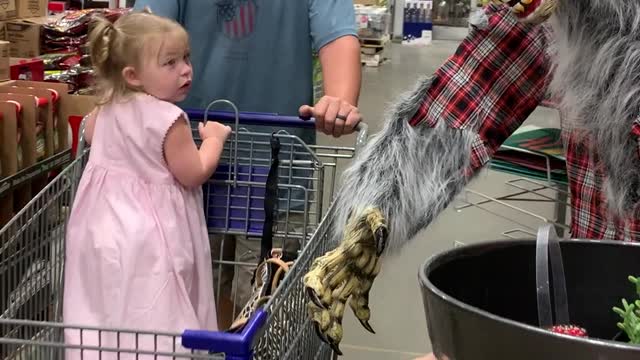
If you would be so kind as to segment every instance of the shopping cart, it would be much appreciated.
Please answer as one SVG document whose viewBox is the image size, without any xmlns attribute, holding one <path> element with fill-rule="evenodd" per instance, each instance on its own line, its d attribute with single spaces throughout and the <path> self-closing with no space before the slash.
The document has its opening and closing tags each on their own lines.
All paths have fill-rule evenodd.
<svg viewBox="0 0 640 360">
<path fill-rule="evenodd" d="M 235 123 L 234 131 L 226 144 L 219 168 L 203 189 L 205 196 L 205 213 L 210 233 L 262 236 L 268 172 L 275 143 L 279 144 L 279 165 L 273 236 L 298 240 L 301 248 L 294 265 L 266 304 L 254 312 L 240 333 L 186 330 L 181 333 L 164 333 L 131 329 L 101 328 L 63 323 L 61 319 L 64 258 L 64 240 L 66 222 L 78 182 L 88 159 L 89 151 L 80 140 L 75 159 L 0 231 L 0 359 L 62 359 L 68 351 L 84 359 L 170 358 L 181 359 L 328 359 L 332 354 L 331 349 L 319 340 L 308 318 L 302 278 L 315 258 L 330 250 L 327 238 L 332 220 L 333 206 L 326 204 L 331 200 L 336 186 L 336 175 L 341 162 L 350 160 L 367 138 L 367 125 L 360 124 L 355 147 L 312 146 L 283 131 L 273 133 L 249 132 L 239 124 L 314 127 L 313 121 L 262 113 L 240 113 L 229 101 L 216 101 L 203 111 L 187 111 L 193 123 L 209 119 Z M 299 233 L 290 233 L 288 224 L 294 212 L 301 214 L 302 222 Z M 64 330 L 80 332 L 80 344 L 64 344 Z M 231 112 L 209 111 L 212 106 L 223 102 L 234 108 Z M 91 336 L 115 342 L 83 343 Z M 227 265 L 242 266 L 256 265 L 237 262 L 223 262 Z M 126 347 L 118 346 L 121 342 L 135 345 Z M 169 343 L 171 348 L 158 346 Z M 220 260 L 216 259 L 213 266 L 219 265 Z"/>
</svg>

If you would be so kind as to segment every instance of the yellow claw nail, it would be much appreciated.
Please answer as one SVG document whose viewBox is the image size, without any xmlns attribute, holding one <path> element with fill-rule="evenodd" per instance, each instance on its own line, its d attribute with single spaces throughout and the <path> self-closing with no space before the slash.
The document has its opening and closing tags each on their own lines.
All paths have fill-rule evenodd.
<svg viewBox="0 0 640 360">
<path fill-rule="evenodd" d="M 336 301 L 345 301 L 352 295 L 353 289 L 358 283 L 357 277 L 353 277 L 349 280 L 344 282 L 343 284 L 332 291 L 332 298 Z"/>
<path fill-rule="evenodd" d="M 368 254 L 364 253 L 357 259 L 355 264 L 358 269 L 364 269 L 370 261 L 371 260 L 371 256 Z"/>
<path fill-rule="evenodd" d="M 513 7 L 513 11 L 517 13 L 523 13 L 525 11 L 524 7 L 520 2 Z"/>
<path fill-rule="evenodd" d="M 334 289 L 335 288 L 340 284 L 341 284 L 348 279 L 350 275 L 349 273 L 349 269 L 346 267 L 342 268 L 338 271 L 339 272 L 333 274 L 329 279 L 328 283 L 326 285 L 330 288 Z"/>
<path fill-rule="evenodd" d="M 313 321 L 317 323 L 319 327 L 322 331 L 326 331 L 331 323 L 331 313 L 327 310 L 323 310 L 309 303 L 307 307 L 309 314 Z"/>
<path fill-rule="evenodd" d="M 361 268 L 364 274 L 368 275 L 372 275 L 377 267 L 378 262 L 379 264 L 379 259 L 375 256 L 371 256 L 370 261 L 365 265 L 367 266 Z"/>
<path fill-rule="evenodd" d="M 352 246 L 347 247 L 347 252 L 349 257 L 353 258 L 357 258 L 363 253 L 364 249 L 361 245 L 356 243 Z"/>
<path fill-rule="evenodd" d="M 332 318 L 330 312 L 327 310 L 322 310 L 320 316 L 320 324 L 319 324 L 321 329 L 326 332 L 329 328 L 332 322 L 331 320 Z"/>
<path fill-rule="evenodd" d="M 345 305 L 344 303 L 340 301 L 336 301 L 332 307 L 332 311 L 330 315 L 336 320 L 338 320 L 337 322 L 341 321 L 344 315 Z"/>
<path fill-rule="evenodd" d="M 340 343 L 342 339 L 343 335 L 343 330 L 342 326 L 338 323 L 334 323 L 327 333 L 328 336 L 336 345 Z"/>
</svg>

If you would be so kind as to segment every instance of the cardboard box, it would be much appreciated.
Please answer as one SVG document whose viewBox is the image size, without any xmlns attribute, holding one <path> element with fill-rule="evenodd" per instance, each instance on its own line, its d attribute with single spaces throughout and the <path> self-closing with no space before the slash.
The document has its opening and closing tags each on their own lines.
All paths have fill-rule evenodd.
<svg viewBox="0 0 640 360">
<path fill-rule="evenodd" d="M 10 43 L 6 41 L 0 41 L 0 80 L 10 80 L 10 60 L 9 55 Z"/>
<path fill-rule="evenodd" d="M 22 128 L 21 138 L 22 162 L 22 168 L 23 168 L 33 165 L 37 162 L 36 143 L 36 118 L 35 97 L 30 95 L 16 94 L 8 94 L 0 92 L 0 101 L 15 101 L 21 104 L 21 108 L 19 124 L 20 124 Z M 25 196 L 24 200 L 28 201 L 30 197 L 30 190 L 29 194 Z"/>
<path fill-rule="evenodd" d="M 2 117 L 0 124 L 0 177 L 13 175 L 19 170 L 17 160 L 18 150 L 22 155 L 22 168 L 32 166 L 30 170 L 19 178 L 23 180 L 20 186 L 12 190 L 0 184 L 0 227 L 11 219 L 14 214 L 32 199 L 45 185 L 47 181 L 47 173 L 42 173 L 45 165 L 35 166 L 37 160 L 36 145 L 36 119 L 42 119 L 46 115 L 47 156 L 55 151 L 57 155 L 52 162 L 48 162 L 46 169 L 56 172 L 62 169 L 75 152 L 81 119 L 95 108 L 96 97 L 68 94 L 69 88 L 66 84 L 43 82 L 9 80 L 0 82 L 0 113 Z M 52 149 L 52 127 L 54 116 L 58 116 L 56 127 L 60 141 L 56 149 Z M 18 129 L 20 123 L 22 138 L 18 147 L 16 134 Z M 36 106 L 36 98 L 48 100 L 46 106 L 41 100 Z M 16 102 L 20 104 L 21 111 L 17 111 Z M 72 153 L 65 152 L 71 147 Z"/>
<path fill-rule="evenodd" d="M 40 81 L 44 81 L 44 63 L 42 59 L 36 58 L 29 59 L 27 58 L 10 58 L 10 80 L 23 80 Z"/>
<path fill-rule="evenodd" d="M 4 82 L 0 82 L 0 85 L 19 86 L 52 89 L 56 91 L 60 96 L 59 104 L 54 109 L 54 117 L 58 118 L 57 122 L 58 126 L 59 144 L 56 153 L 64 149 L 71 147 L 74 154 L 77 146 L 78 141 L 80 121 L 96 107 L 97 101 L 97 97 L 88 95 L 75 95 L 69 94 L 69 85 L 61 83 L 29 81 L 12 80 Z"/>
<path fill-rule="evenodd" d="M 17 0 L 17 18 L 23 18 L 42 17 L 47 15 L 48 13 L 47 9 L 48 5 L 48 0 Z"/>
<path fill-rule="evenodd" d="M 41 39 L 42 25 L 48 23 L 49 19 L 46 17 L 40 17 L 36 18 L 32 18 L 7 21 L 6 26 L 7 41 L 11 42 L 10 56 L 18 58 L 31 58 L 39 56 L 41 53 Z"/>
<path fill-rule="evenodd" d="M 0 21 L 0 40 L 7 40 L 6 33 L 6 22 L 4 21 Z"/>
<path fill-rule="evenodd" d="M 0 168 L 0 178 L 11 176 L 18 172 L 18 164 L 17 159 L 18 147 L 16 134 L 18 130 L 15 104 L 0 101 L 0 113 L 2 116 L 2 121 L 0 121 L 0 161 L 2 165 Z M 0 215 L 0 227 L 8 223 L 14 214 L 13 208 L 14 202 L 13 191 L 6 191 L 6 185 L 0 185 Z"/>
<path fill-rule="evenodd" d="M 40 88 L 27 87 L 4 85 L 6 86 L 0 86 L 0 94 L 21 94 L 34 96 L 38 101 L 35 109 L 36 123 L 44 125 L 45 137 L 45 157 L 49 157 L 54 155 L 55 144 L 54 137 L 56 129 L 54 129 L 53 108 L 53 94 L 46 89 Z"/>
<path fill-rule="evenodd" d="M 49 13 L 62 13 L 67 10 L 67 2 L 65 1 L 49 1 L 48 8 Z"/>
<path fill-rule="evenodd" d="M 4 20 L 15 19 L 17 16 L 17 10 L 16 1 L 25 1 L 23 0 L 0 0 L 0 20 Z"/>
</svg>

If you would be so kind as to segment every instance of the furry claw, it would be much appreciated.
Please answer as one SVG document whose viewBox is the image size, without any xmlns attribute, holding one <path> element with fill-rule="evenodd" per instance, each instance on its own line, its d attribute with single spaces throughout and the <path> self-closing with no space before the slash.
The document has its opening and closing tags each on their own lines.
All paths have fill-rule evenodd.
<svg viewBox="0 0 640 360">
<path fill-rule="evenodd" d="M 376 333 L 369 323 L 369 322 L 365 320 L 361 320 L 359 319 L 360 322 L 363 327 L 368 331 L 373 334 L 377 334 Z"/>
<path fill-rule="evenodd" d="M 382 254 L 386 248 L 387 245 L 388 231 L 386 227 L 382 226 L 375 231 L 376 253 L 378 257 L 382 255 Z"/>
<path fill-rule="evenodd" d="M 368 238 L 369 246 L 374 245 L 376 248 L 376 253 L 379 257 L 384 251 L 387 245 L 388 231 L 385 218 L 383 214 L 380 209 L 376 208 L 370 208 L 365 211 L 364 218 L 368 224 L 371 232 L 370 234 L 373 235 L 373 239 L 367 236 Z M 365 240 L 364 238 L 359 241 Z"/>
<path fill-rule="evenodd" d="M 342 242 L 339 246 L 314 260 L 309 271 L 304 277 L 305 292 L 308 298 L 309 313 L 313 321 L 315 330 L 320 339 L 329 345 L 337 355 L 342 355 L 339 345 L 343 336 L 342 321 L 347 301 L 363 327 L 368 331 L 376 334 L 369 322 L 371 313 L 368 304 L 369 291 L 376 276 L 380 270 L 380 260 L 379 256 L 386 248 L 389 234 L 385 219 L 379 208 L 369 208 L 349 221 Z"/>
<path fill-rule="evenodd" d="M 337 355 L 342 356 L 343 354 L 341 350 L 340 349 L 338 344 L 334 342 L 329 342 L 329 344 L 333 350 Z"/>
<path fill-rule="evenodd" d="M 314 289 L 310 288 L 311 287 L 306 287 L 306 293 L 309 298 L 313 304 L 322 309 L 327 309 L 325 305 L 323 304 L 321 300 L 317 295 Z"/>
<path fill-rule="evenodd" d="M 314 322 L 314 329 L 318 337 L 325 343 L 329 345 L 331 345 L 331 344 L 327 338 L 321 330 L 320 325 L 316 322 Z"/>
</svg>

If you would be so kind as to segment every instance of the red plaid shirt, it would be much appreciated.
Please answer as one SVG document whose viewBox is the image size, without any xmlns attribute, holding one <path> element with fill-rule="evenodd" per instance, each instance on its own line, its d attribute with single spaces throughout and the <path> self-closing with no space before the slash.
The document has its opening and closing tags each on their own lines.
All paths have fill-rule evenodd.
<svg viewBox="0 0 640 360">
<path fill-rule="evenodd" d="M 439 121 L 446 121 L 451 128 L 470 130 L 476 132 L 476 140 L 472 147 L 470 175 L 487 164 L 500 146 L 528 117 L 545 98 L 550 69 L 549 55 L 553 52 L 551 34 L 545 26 L 534 26 L 518 23 L 507 6 L 489 5 L 485 10 L 489 20 L 487 28 L 474 28 L 457 50 L 434 74 L 432 85 L 418 111 L 410 121 L 412 125 L 433 126 Z M 640 219 L 633 217 L 626 219 L 613 219 L 607 211 L 603 185 L 606 175 L 598 164 L 597 155 L 592 155 L 585 138 L 579 140 L 571 130 L 563 129 L 571 196 L 571 234 L 573 238 L 590 239 L 622 239 L 635 241 L 640 240 Z M 630 131 L 640 137 L 640 122 L 636 122 Z"/>
</svg>

